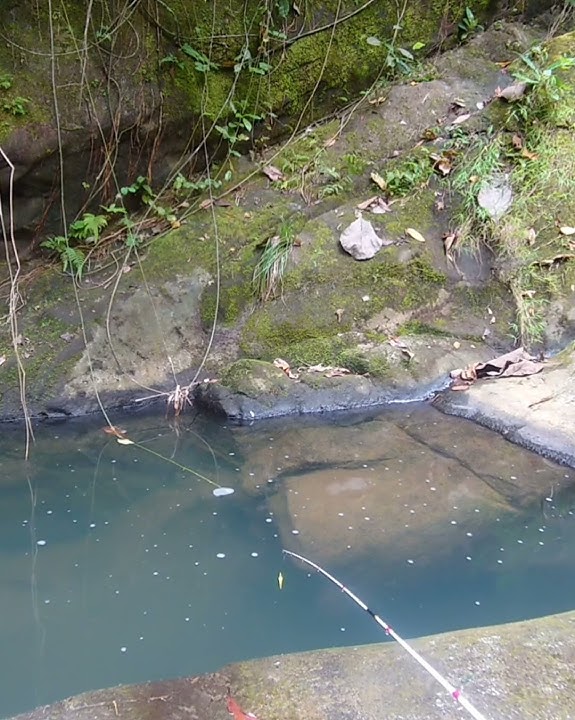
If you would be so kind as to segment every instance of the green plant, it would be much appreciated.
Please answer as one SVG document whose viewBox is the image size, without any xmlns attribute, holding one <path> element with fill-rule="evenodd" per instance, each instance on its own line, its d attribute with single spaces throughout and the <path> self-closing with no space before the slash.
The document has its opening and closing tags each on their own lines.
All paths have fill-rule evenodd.
<svg viewBox="0 0 575 720">
<path fill-rule="evenodd" d="M 108 225 L 108 218 L 103 215 L 96 215 L 92 213 L 85 213 L 82 217 L 73 222 L 70 226 L 67 236 L 60 235 L 49 238 L 40 244 L 41 246 L 59 255 L 64 272 L 70 271 L 77 279 L 81 279 L 87 258 L 83 250 L 75 245 L 89 243 L 96 245 L 100 240 L 102 230 Z"/>
<path fill-rule="evenodd" d="M 478 21 L 470 7 L 466 7 L 463 18 L 458 25 L 458 37 L 460 41 L 465 41 L 484 30 L 483 26 Z"/>
<path fill-rule="evenodd" d="M 126 232 L 124 243 L 128 248 L 133 249 L 137 247 L 141 244 L 141 240 L 137 233 L 133 232 L 136 224 L 128 215 L 126 208 L 122 206 L 118 206 L 115 202 L 110 205 L 101 207 L 108 214 L 114 216 L 120 216 L 120 224 L 125 228 Z"/>
<path fill-rule="evenodd" d="M 288 16 L 292 8 L 292 0 L 275 0 L 274 5 L 275 3 L 275 8 L 280 18 L 285 20 Z"/>
<path fill-rule="evenodd" d="M 334 168 L 322 165 L 320 165 L 317 170 L 318 177 L 329 180 L 328 182 L 320 187 L 318 194 L 320 198 L 331 197 L 342 194 L 351 184 L 351 179 L 348 177 L 342 177 L 341 173 Z"/>
<path fill-rule="evenodd" d="M 213 70 L 217 70 L 219 66 L 213 62 L 204 54 L 197 50 L 187 43 L 183 43 L 180 48 L 183 53 L 192 59 L 196 70 L 201 73 L 206 73 Z"/>
<path fill-rule="evenodd" d="M 560 72 L 575 67 L 575 57 L 563 55 L 549 64 L 547 50 L 541 46 L 535 46 L 527 53 L 520 55 L 521 64 L 513 70 L 514 77 L 517 81 L 525 84 L 527 88 L 524 96 L 517 102 L 513 104 L 511 117 L 520 122 L 524 127 L 528 128 L 537 122 L 550 122 L 560 124 L 569 115 L 573 112 L 571 108 L 565 107 L 561 101 L 568 87 L 560 76 Z"/>
<path fill-rule="evenodd" d="M 96 244 L 100 238 L 101 230 L 107 226 L 108 220 L 106 216 L 102 215 L 95 215 L 92 213 L 85 213 L 82 217 L 72 223 L 69 229 L 69 236 L 75 239 L 88 241 Z"/>
<path fill-rule="evenodd" d="M 13 78 L 9 75 L 3 74 L 1 75 L 0 76 L 0 89 L 3 90 L 8 90 L 12 87 L 13 83 Z"/>
<path fill-rule="evenodd" d="M 25 115 L 27 111 L 26 106 L 30 101 L 29 99 L 22 97 L 18 96 L 11 99 L 4 101 L 2 105 L 2 109 L 7 112 L 15 116 L 20 116 Z"/>
<path fill-rule="evenodd" d="M 450 188 L 459 198 L 459 207 L 453 216 L 455 226 L 459 235 L 459 245 L 466 243 L 476 250 L 480 242 L 486 239 L 490 231 L 490 216 L 479 204 L 479 194 L 484 183 L 500 175 L 504 168 L 503 141 L 501 135 L 488 132 L 486 136 L 482 136 L 471 139 L 467 136 L 464 141 L 467 147 L 465 155 L 459 161 L 451 177 Z"/>
<path fill-rule="evenodd" d="M 343 156 L 343 161 L 349 173 L 353 175 L 359 175 L 363 173 L 367 165 L 367 161 L 363 158 L 358 153 L 353 152 L 347 153 Z"/>
<path fill-rule="evenodd" d="M 295 239 L 295 232 L 293 226 L 288 222 L 284 222 L 279 226 L 278 234 L 267 240 L 261 256 L 253 272 L 252 283 L 257 298 L 263 301 L 275 298 L 279 293 L 286 268 L 291 254 Z"/>
<path fill-rule="evenodd" d="M 413 44 L 411 51 L 396 44 L 396 35 L 401 26 L 397 26 L 397 31 L 393 38 L 389 41 L 372 36 L 366 38 L 366 43 L 374 47 L 383 47 L 386 52 L 385 65 L 388 71 L 388 75 L 394 76 L 401 75 L 408 75 L 412 73 L 417 63 L 414 53 L 423 48 L 425 44 L 418 42 Z"/>
<path fill-rule="evenodd" d="M 515 300 L 516 310 L 516 321 L 511 324 L 511 331 L 515 341 L 527 346 L 539 345 L 544 342 L 547 327 L 546 312 L 549 306 L 551 296 L 559 291 L 559 285 L 556 274 L 548 268 L 545 272 L 538 262 L 527 259 L 521 266 L 514 270 L 508 281 L 510 288 Z"/>
<path fill-rule="evenodd" d="M 81 280 L 85 263 L 86 263 L 86 256 L 81 249 L 71 246 L 69 238 L 61 235 L 49 238 L 41 243 L 41 246 L 57 254 L 61 260 L 63 272 L 68 272 L 68 270 L 79 280 Z"/>
<path fill-rule="evenodd" d="M 155 198 L 155 194 L 150 185 L 148 179 L 144 176 L 138 176 L 136 180 L 130 185 L 121 187 L 119 191 L 119 196 L 126 197 L 130 195 L 135 196 L 140 195 L 143 203 L 147 204 Z"/>
<path fill-rule="evenodd" d="M 214 190 L 220 188 L 222 184 L 220 180 L 209 178 L 202 178 L 195 181 L 191 181 L 186 178 L 179 172 L 174 181 L 172 187 L 176 193 L 204 192 L 210 189 Z"/>
<path fill-rule="evenodd" d="M 160 67 L 176 67 L 182 71 L 185 67 L 181 60 L 174 55 L 175 54 L 170 53 L 159 60 Z"/>
<path fill-rule="evenodd" d="M 253 112 L 248 108 L 248 101 L 244 99 L 236 104 L 233 100 L 230 100 L 229 105 L 232 115 L 229 121 L 224 125 L 216 125 L 214 129 L 227 141 L 229 148 L 229 154 L 236 156 L 240 156 L 240 154 L 235 148 L 238 143 L 248 141 L 251 133 L 253 131 L 254 123 L 264 119 L 264 115 Z"/>
<path fill-rule="evenodd" d="M 385 189 L 390 195 L 398 197 L 405 196 L 415 189 L 427 182 L 433 173 L 433 165 L 428 157 L 424 155 L 416 155 L 418 156 L 409 157 L 393 166 L 382 175 L 385 185 Z"/>
</svg>

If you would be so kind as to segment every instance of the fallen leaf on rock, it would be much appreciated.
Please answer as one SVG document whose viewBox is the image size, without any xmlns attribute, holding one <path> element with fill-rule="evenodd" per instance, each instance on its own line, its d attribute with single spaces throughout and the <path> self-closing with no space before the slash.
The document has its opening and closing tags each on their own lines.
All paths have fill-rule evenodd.
<svg viewBox="0 0 575 720">
<path fill-rule="evenodd" d="M 508 102 L 513 102 L 521 99 L 524 95 L 527 89 L 527 83 L 523 82 L 518 82 L 501 89 L 498 87 L 495 92 L 495 97 L 506 100 Z"/>
<path fill-rule="evenodd" d="M 391 346 L 397 348 L 402 352 L 407 355 L 408 359 L 411 360 L 414 358 L 414 354 L 408 347 L 404 342 L 396 338 L 391 338 L 387 341 Z"/>
<path fill-rule="evenodd" d="M 380 174 L 376 172 L 372 172 L 370 175 L 371 180 L 382 190 L 385 191 L 387 186 L 386 182 Z"/>
<path fill-rule="evenodd" d="M 310 366 L 298 368 L 298 371 L 315 372 L 324 374 L 325 377 L 333 377 L 346 375 L 350 374 L 350 370 L 346 368 L 340 367 L 327 366 L 322 364 L 319 364 Z"/>
<path fill-rule="evenodd" d="M 384 199 L 379 196 L 373 196 L 367 200 L 360 203 L 356 206 L 359 210 L 368 210 L 374 214 L 383 214 L 391 211 L 390 205 Z"/>
<path fill-rule="evenodd" d="M 276 358 L 273 362 L 274 366 L 280 369 L 291 379 L 298 379 L 299 377 L 298 373 L 293 373 L 291 369 L 289 364 L 284 360 L 280 358 Z"/>
<path fill-rule="evenodd" d="M 460 236 L 458 232 L 454 232 L 443 236 L 444 249 L 446 257 L 450 262 L 454 263 L 454 251 L 456 251 Z"/>
<path fill-rule="evenodd" d="M 279 181 L 283 180 L 285 176 L 284 176 L 283 172 L 276 167 L 272 165 L 262 167 L 262 172 L 273 182 Z"/>
<path fill-rule="evenodd" d="M 387 97 L 383 96 L 378 96 L 377 98 L 373 98 L 367 101 L 372 105 L 378 106 L 382 104 L 386 101 Z"/>
<path fill-rule="evenodd" d="M 359 203 L 356 207 L 360 210 L 367 210 L 372 204 L 373 203 L 378 200 L 379 196 L 372 196 L 366 200 Z"/>
<path fill-rule="evenodd" d="M 544 363 L 525 351 L 522 346 L 517 349 L 484 363 L 477 363 L 469 365 L 465 368 L 452 371 L 449 375 L 458 381 L 472 383 L 477 380 L 485 378 L 516 377 L 526 376 L 538 373 L 543 369 Z"/>
<path fill-rule="evenodd" d="M 567 226 L 561 226 L 559 229 L 560 233 L 564 235 L 569 236 L 575 234 L 575 227 Z"/>
<path fill-rule="evenodd" d="M 332 368 L 324 373 L 324 376 L 328 378 L 335 377 L 339 377 L 344 376 L 350 374 L 350 370 L 346 368 L 340 368 L 336 367 Z"/>
<path fill-rule="evenodd" d="M 468 120 L 471 116 L 471 114 L 470 113 L 466 113 L 457 117 L 453 120 L 451 124 L 454 125 L 458 125 L 463 123 Z"/>
<path fill-rule="evenodd" d="M 415 229 L 411 228 L 406 228 L 405 232 L 408 235 L 412 238 L 420 242 L 426 242 L 425 238 L 420 232 Z"/>
</svg>

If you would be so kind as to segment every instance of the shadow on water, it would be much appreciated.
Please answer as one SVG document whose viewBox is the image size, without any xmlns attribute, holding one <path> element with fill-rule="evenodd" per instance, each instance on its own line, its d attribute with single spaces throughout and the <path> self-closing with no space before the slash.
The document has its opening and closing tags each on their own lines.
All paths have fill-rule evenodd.
<svg viewBox="0 0 575 720">
<path fill-rule="evenodd" d="M 234 660 L 335 645 L 381 641 L 386 637 L 352 603 L 322 578 L 281 555 L 284 546 L 324 565 L 406 637 L 530 617 L 575 608 L 575 537 L 573 472 L 545 461 L 468 422 L 441 415 L 428 406 L 413 405 L 365 414 L 284 420 L 237 427 L 205 419 L 182 422 L 177 430 L 156 418 L 128 418 L 124 424 L 131 438 L 161 455 L 235 490 L 233 495 L 215 498 L 212 486 L 174 464 L 131 446 L 123 446 L 89 422 L 41 427 L 30 463 L 22 463 L 20 435 L 5 432 L 0 441 L 0 641 L 6 657 L 0 717 L 91 688 L 209 671 Z M 277 580 L 280 570 L 286 581 L 281 592 Z"/>
</svg>

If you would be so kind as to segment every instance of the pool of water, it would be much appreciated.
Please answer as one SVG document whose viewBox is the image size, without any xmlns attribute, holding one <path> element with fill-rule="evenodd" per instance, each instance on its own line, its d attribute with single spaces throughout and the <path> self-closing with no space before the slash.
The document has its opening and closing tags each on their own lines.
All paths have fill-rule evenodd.
<svg viewBox="0 0 575 720">
<path fill-rule="evenodd" d="M 575 608 L 575 537 L 573 472 L 539 458 L 468 422 L 442 416 L 428 406 L 413 405 L 360 416 L 296 419 L 244 427 L 227 427 L 223 422 L 186 418 L 176 427 L 159 418 L 131 418 L 120 421 L 135 445 L 122 445 L 95 424 L 73 422 L 39 428 L 30 461 L 23 463 L 21 433 L 5 430 L 0 441 L 0 643 L 3 659 L 0 718 L 86 690 L 110 685 L 211 671 L 231 661 L 293 651 L 386 640 L 379 627 L 323 578 L 281 555 L 285 546 L 327 567 L 405 637 L 526 618 Z M 220 498 L 213 495 L 214 486 L 195 472 L 235 492 Z"/>
</svg>

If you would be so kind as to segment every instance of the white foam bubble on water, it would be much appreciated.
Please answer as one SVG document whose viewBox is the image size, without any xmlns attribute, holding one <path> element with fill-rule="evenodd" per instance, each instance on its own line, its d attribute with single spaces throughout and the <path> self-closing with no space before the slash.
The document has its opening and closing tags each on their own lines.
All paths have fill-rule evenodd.
<svg viewBox="0 0 575 720">
<path fill-rule="evenodd" d="M 225 553 L 217 553 L 216 556 L 217 558 L 222 559 L 226 557 Z"/>
<path fill-rule="evenodd" d="M 38 540 L 36 544 L 39 546 L 44 546 L 46 545 L 46 541 L 44 540 Z"/>
<path fill-rule="evenodd" d="M 235 492 L 233 488 L 225 487 L 216 487 L 213 491 L 213 495 L 216 497 L 220 497 L 229 495 L 234 493 Z"/>
<path fill-rule="evenodd" d="M 252 552 L 251 555 L 251 557 L 255 557 L 254 558 L 258 557 L 259 554 L 256 552 Z"/>
</svg>

